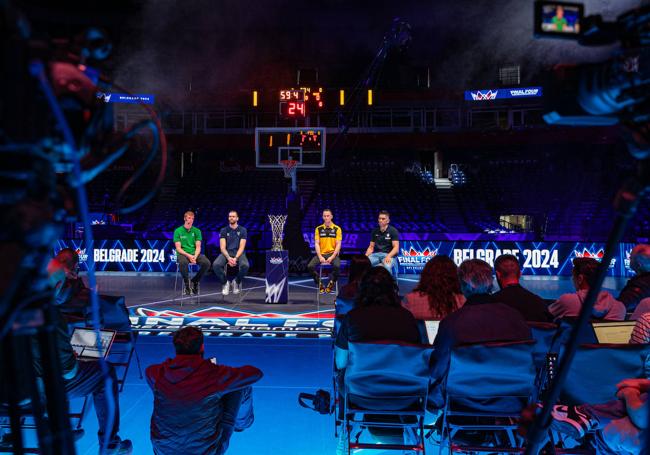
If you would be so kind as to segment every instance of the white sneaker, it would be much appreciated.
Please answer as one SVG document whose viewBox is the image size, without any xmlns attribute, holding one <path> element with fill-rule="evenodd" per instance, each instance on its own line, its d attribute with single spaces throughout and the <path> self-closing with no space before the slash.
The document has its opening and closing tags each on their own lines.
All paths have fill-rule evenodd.
<svg viewBox="0 0 650 455">
<path fill-rule="evenodd" d="M 229 283 L 230 282 L 226 281 L 222 288 L 222 293 L 224 296 L 229 295 L 230 290 Z"/>
<path fill-rule="evenodd" d="M 239 294 L 241 291 L 241 285 L 239 284 L 235 281 L 232 282 L 233 290 L 233 294 Z"/>
</svg>

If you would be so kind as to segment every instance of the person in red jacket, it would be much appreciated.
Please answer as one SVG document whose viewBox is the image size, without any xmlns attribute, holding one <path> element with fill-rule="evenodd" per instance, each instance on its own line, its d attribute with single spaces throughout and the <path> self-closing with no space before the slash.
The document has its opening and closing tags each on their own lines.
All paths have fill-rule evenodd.
<svg viewBox="0 0 650 455">
<path fill-rule="evenodd" d="M 253 366 L 231 367 L 218 364 L 215 359 L 203 359 L 204 348 L 203 335 L 200 329 L 189 326 L 174 332 L 173 341 L 177 356 L 160 364 L 149 366 L 146 371 L 147 380 L 154 394 L 154 407 L 151 419 L 151 440 L 155 455 L 162 455 L 183 453 L 219 455 L 226 452 L 233 431 L 242 431 L 253 424 L 252 385 L 264 376 L 259 369 Z"/>
</svg>

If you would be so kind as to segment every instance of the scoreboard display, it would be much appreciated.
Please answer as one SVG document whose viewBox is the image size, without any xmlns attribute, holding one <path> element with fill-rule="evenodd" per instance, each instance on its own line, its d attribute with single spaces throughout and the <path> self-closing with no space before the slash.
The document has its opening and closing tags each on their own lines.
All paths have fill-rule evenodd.
<svg viewBox="0 0 650 455">
<path fill-rule="evenodd" d="M 292 159 L 298 161 L 300 168 L 323 168 L 325 163 L 325 157 L 326 137 L 324 128 L 298 127 L 294 128 L 256 128 L 255 142 L 256 156 L 256 166 L 262 168 L 278 168 L 282 166 L 278 163 L 282 160 Z"/>
<path fill-rule="evenodd" d="M 303 90 L 287 89 L 289 90 L 281 90 L 279 100 L 279 112 L 282 117 L 287 118 L 303 118 L 307 115 L 305 100 L 305 91 Z"/>
<path fill-rule="evenodd" d="M 322 88 L 302 87 L 298 89 L 284 89 L 279 91 L 279 113 L 283 118 L 292 119 L 306 117 L 308 113 L 317 113 L 324 109 L 324 93 Z"/>
</svg>

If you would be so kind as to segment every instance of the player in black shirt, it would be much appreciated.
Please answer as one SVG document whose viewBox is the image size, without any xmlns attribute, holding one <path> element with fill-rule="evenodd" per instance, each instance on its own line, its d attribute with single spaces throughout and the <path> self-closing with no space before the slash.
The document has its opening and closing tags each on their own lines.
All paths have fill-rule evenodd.
<svg viewBox="0 0 650 455">
<path fill-rule="evenodd" d="M 388 211 L 383 210 L 379 212 L 378 219 L 379 226 L 371 232 L 371 240 L 368 248 L 365 254 L 370 260 L 373 266 L 383 265 L 394 277 L 397 273 L 397 261 L 395 258 L 399 251 L 399 232 L 393 227 L 389 225 L 390 219 Z"/>
</svg>

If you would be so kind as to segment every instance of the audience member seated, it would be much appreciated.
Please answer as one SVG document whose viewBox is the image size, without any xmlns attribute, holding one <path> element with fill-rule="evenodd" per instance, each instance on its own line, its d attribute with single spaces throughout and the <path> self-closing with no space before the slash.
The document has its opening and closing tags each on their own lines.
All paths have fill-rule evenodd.
<svg viewBox="0 0 650 455">
<path fill-rule="evenodd" d="M 630 343 L 635 344 L 646 344 L 650 343 L 650 313 L 644 313 L 637 319 L 631 335 Z"/>
<path fill-rule="evenodd" d="M 492 295 L 494 301 L 510 306 L 520 312 L 527 321 L 544 322 L 551 322 L 553 318 L 549 312 L 545 301 L 539 296 L 522 287 L 520 283 L 521 271 L 519 262 L 515 256 L 510 254 L 505 254 L 498 257 L 495 261 L 495 271 L 496 277 L 500 290 Z"/>
<path fill-rule="evenodd" d="M 79 264 L 79 257 L 76 251 L 70 248 L 64 248 L 48 263 L 47 270 L 51 286 L 55 288 L 55 297 L 60 310 L 71 324 L 74 319 L 88 320 L 91 312 L 90 290 L 85 284 L 82 278 L 78 276 Z M 123 296 L 98 295 L 101 327 L 116 330 L 122 332 L 127 332 L 131 330 L 130 321 Z"/>
<path fill-rule="evenodd" d="M 192 454 L 222 454 L 226 452 L 233 431 L 242 431 L 253 424 L 252 384 L 260 380 L 263 373 L 254 366 L 232 367 L 217 364 L 216 359 L 204 360 L 204 350 L 203 333 L 197 327 L 187 326 L 175 332 L 173 338 L 176 356 L 160 364 L 149 366 L 146 371 L 147 380 L 154 394 L 154 407 L 151 419 L 151 440 L 155 454 L 162 455 L 183 453 Z"/>
<path fill-rule="evenodd" d="M 456 264 L 448 256 L 440 255 L 432 258 L 424 267 L 418 284 L 413 291 L 405 296 L 402 305 L 411 312 L 416 319 L 423 320 L 440 320 L 461 307 L 465 302 L 465 298 L 461 292 Z"/>
<path fill-rule="evenodd" d="M 532 338 L 530 329 L 520 312 L 502 303 L 495 302 L 489 294 L 493 287 L 492 267 L 484 261 L 476 259 L 463 261 L 458 270 L 461 290 L 467 300 L 461 308 L 445 317 L 440 324 L 434 344 L 434 369 L 433 373 L 434 389 L 432 389 L 429 403 L 432 407 L 439 408 L 443 406 L 443 392 L 440 387 L 448 371 L 451 349 L 462 344 L 470 344 L 492 342 L 524 341 Z"/>
<path fill-rule="evenodd" d="M 639 319 L 642 315 L 646 313 L 650 313 L 650 296 L 642 299 L 631 314 L 628 319 L 635 321 Z"/>
<path fill-rule="evenodd" d="M 104 446 L 105 434 L 109 434 L 108 444 L 102 454 L 130 454 L 132 450 L 132 444 L 130 440 L 121 440 L 118 435 L 120 423 L 120 416 L 117 377 L 112 366 L 107 364 L 110 381 L 110 390 L 106 385 L 106 378 L 98 361 L 78 361 L 70 341 L 70 337 L 67 324 L 59 310 L 55 307 L 55 324 L 56 346 L 66 393 L 69 398 L 82 397 L 92 394 L 98 423 L 98 435 L 100 447 Z M 42 377 L 44 373 L 41 354 L 37 339 L 33 339 L 34 368 L 37 376 Z M 107 418 L 111 407 L 114 411 L 114 419 L 111 423 Z"/>
<path fill-rule="evenodd" d="M 549 310 L 556 319 L 560 319 L 568 317 L 578 317 L 583 303 L 590 288 L 590 285 L 595 279 L 599 262 L 592 258 L 573 258 L 573 266 L 572 279 L 576 292 L 562 295 L 553 303 L 549 306 Z M 617 321 L 625 320 L 626 310 L 624 305 L 613 297 L 609 292 L 602 290 L 599 294 L 593 308 L 592 316 L 597 319 Z"/>
<path fill-rule="evenodd" d="M 650 313 L 644 313 L 637 319 L 629 341 L 630 344 L 646 344 L 650 343 Z M 650 355 L 646 354 L 643 359 L 644 365 L 643 373 L 646 378 L 650 378 Z"/>
<path fill-rule="evenodd" d="M 397 285 L 391 274 L 384 267 L 374 267 L 365 274 L 360 283 L 355 301 L 355 307 L 344 316 L 335 343 L 335 359 L 336 367 L 340 370 L 344 369 L 347 364 L 348 352 L 348 342 L 372 341 L 377 340 L 395 340 L 419 344 L 420 336 L 416 321 L 411 313 L 400 305 Z"/>
<path fill-rule="evenodd" d="M 337 315 L 344 314 L 348 312 L 353 306 L 353 302 L 356 296 L 361 281 L 365 273 L 372 268 L 371 263 L 367 256 L 358 254 L 351 257 L 350 262 L 349 276 L 348 283 L 342 287 L 337 297 L 336 308 Z"/>
<path fill-rule="evenodd" d="M 644 244 L 639 244 L 634 247 L 630 255 L 630 268 L 637 274 L 628 280 L 627 284 L 621 291 L 619 295 L 618 300 L 624 304 L 628 311 L 633 311 L 640 302 L 646 298 L 650 298 L 650 245 Z"/>
<path fill-rule="evenodd" d="M 47 270 L 50 281 L 55 290 L 55 298 L 60 310 L 65 313 L 72 312 L 79 313 L 83 313 L 89 301 L 89 290 L 82 279 L 78 276 L 79 266 L 79 257 L 76 251 L 71 248 L 63 248 L 57 254 L 48 264 Z"/>
<path fill-rule="evenodd" d="M 591 449 L 600 454 L 637 454 L 642 453 L 642 430 L 646 430 L 648 425 L 648 415 L 647 394 L 650 389 L 650 380 L 644 379 L 626 379 L 617 384 L 616 399 L 605 403 L 597 404 L 585 404 L 578 406 L 557 405 L 553 407 L 551 428 L 576 440 L 584 437 L 586 433 L 595 430 L 594 436 L 590 441 Z"/>
</svg>

